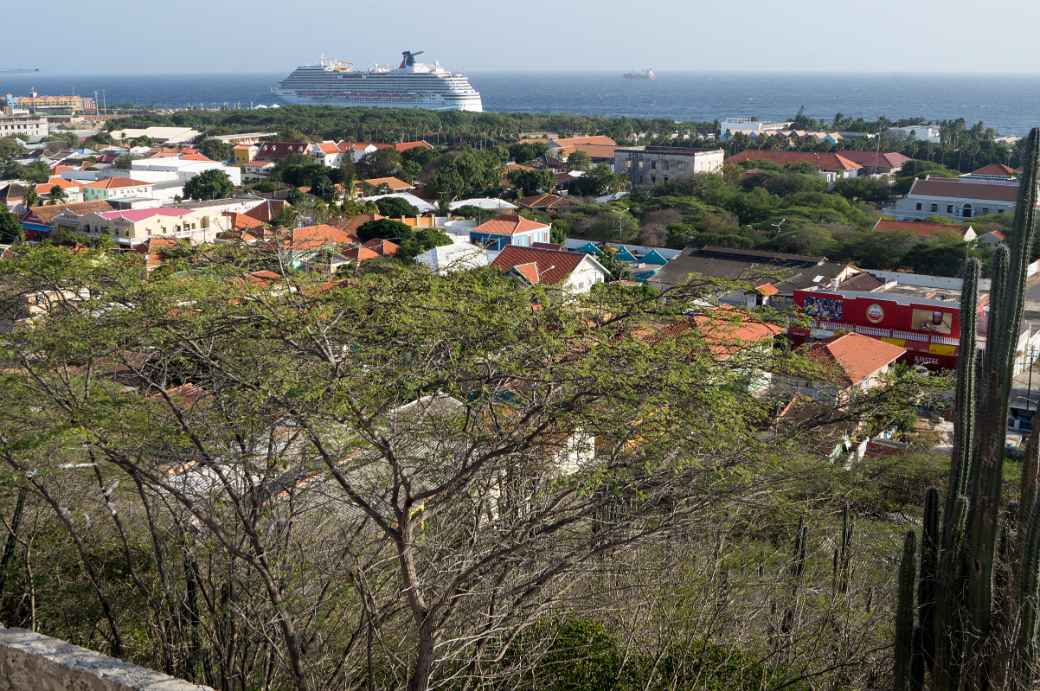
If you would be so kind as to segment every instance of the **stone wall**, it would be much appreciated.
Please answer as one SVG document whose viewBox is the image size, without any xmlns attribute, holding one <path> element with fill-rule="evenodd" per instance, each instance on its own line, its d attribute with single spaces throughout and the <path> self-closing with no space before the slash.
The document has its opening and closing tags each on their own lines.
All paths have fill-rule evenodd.
<svg viewBox="0 0 1040 691">
<path fill-rule="evenodd" d="M 26 630 L 0 628 L 0 691 L 213 691 L 208 687 L 200 686 L 82 648 L 63 641 Z"/>
</svg>

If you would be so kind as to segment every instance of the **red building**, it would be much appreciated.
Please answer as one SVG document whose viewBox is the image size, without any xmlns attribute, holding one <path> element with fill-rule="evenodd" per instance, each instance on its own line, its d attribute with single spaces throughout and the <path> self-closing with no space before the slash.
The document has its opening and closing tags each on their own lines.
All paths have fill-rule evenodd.
<svg viewBox="0 0 1040 691">
<path fill-rule="evenodd" d="M 799 290 L 793 294 L 794 303 L 812 323 L 811 328 L 793 327 L 788 331 L 795 340 L 824 339 L 846 332 L 854 332 L 873 337 L 904 348 L 907 352 L 902 361 L 910 364 L 952 369 L 956 367 L 960 328 L 960 312 L 958 296 L 955 291 L 940 291 L 910 288 L 899 292 L 874 292 Z M 979 324 L 982 328 L 986 322 L 984 315 L 987 295 L 979 299 Z"/>
</svg>

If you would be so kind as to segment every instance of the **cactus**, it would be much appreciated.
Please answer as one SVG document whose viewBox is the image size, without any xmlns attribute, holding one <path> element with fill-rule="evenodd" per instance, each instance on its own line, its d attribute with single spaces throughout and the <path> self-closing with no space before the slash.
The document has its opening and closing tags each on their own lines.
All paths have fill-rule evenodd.
<svg viewBox="0 0 1040 691">
<path fill-rule="evenodd" d="M 908 531 L 905 536 L 903 552 L 899 572 L 899 596 L 896 616 L 894 682 L 895 691 L 907 691 L 910 685 L 914 622 L 914 588 L 916 576 L 916 537 L 914 531 Z"/>
<path fill-rule="evenodd" d="M 930 489 L 925 497 L 920 574 L 916 577 L 907 553 L 910 537 L 904 547 L 896 625 L 896 689 L 906 689 L 911 682 L 914 588 L 904 582 L 908 575 L 917 579 L 920 652 L 931 679 L 930 688 L 999 688 L 1009 682 L 1004 670 L 1011 670 L 1013 682 L 1020 688 L 1031 688 L 1031 675 L 1040 634 L 1040 501 L 1040 443 L 1035 432 L 1030 440 L 1022 470 L 1020 510 L 1009 510 L 1003 494 L 1005 424 L 1016 347 L 1021 324 L 1026 275 L 1036 232 L 1037 179 L 1040 172 L 1040 129 L 1034 129 L 1027 140 L 1016 214 L 1007 245 L 1000 245 L 994 253 L 986 344 L 980 355 L 976 342 L 979 266 L 973 258 L 966 261 L 961 302 L 960 344 L 954 407 L 954 440 L 947 491 L 940 523 L 938 490 Z"/>
<path fill-rule="evenodd" d="M 838 544 L 834 551 L 832 567 L 832 597 L 844 596 L 848 594 L 851 571 L 851 552 L 853 533 L 853 527 L 852 516 L 847 502 L 843 507 L 842 514 L 842 526 Z"/>
</svg>

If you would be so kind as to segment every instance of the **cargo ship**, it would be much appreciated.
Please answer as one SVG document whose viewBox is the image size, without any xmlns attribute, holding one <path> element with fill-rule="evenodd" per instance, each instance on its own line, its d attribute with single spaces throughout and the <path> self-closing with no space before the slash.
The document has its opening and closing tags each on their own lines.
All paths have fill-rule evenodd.
<svg viewBox="0 0 1040 691">
<path fill-rule="evenodd" d="M 647 69 L 639 71 L 628 72 L 623 75 L 624 79 L 637 80 L 656 80 L 656 75 L 653 69 Z"/>
</svg>

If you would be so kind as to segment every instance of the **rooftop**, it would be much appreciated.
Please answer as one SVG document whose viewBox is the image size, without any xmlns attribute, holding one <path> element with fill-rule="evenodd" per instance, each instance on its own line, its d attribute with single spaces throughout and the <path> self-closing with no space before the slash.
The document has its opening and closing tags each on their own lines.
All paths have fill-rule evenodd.
<svg viewBox="0 0 1040 691">
<path fill-rule="evenodd" d="M 550 228 L 546 224 L 516 215 L 502 215 L 487 221 L 475 227 L 474 232 L 493 235 L 511 235 Z"/>
<path fill-rule="evenodd" d="M 503 249 L 493 261 L 491 265 L 503 271 L 514 270 L 532 284 L 541 284 L 552 285 L 565 281 L 587 255 L 573 252 L 520 247 L 511 245 Z"/>
<path fill-rule="evenodd" d="M 827 365 L 836 365 L 841 383 L 848 385 L 857 385 L 879 370 L 902 357 L 906 351 L 901 347 L 857 333 L 848 333 L 825 343 L 816 343 L 809 346 L 807 350 L 808 356 Z"/>
<path fill-rule="evenodd" d="M 971 225 L 961 225 L 937 223 L 914 221 L 899 221 L 880 219 L 874 227 L 874 231 L 887 232 L 900 232 L 909 233 L 926 238 L 934 238 L 952 234 L 962 236 L 970 229 Z"/>
<path fill-rule="evenodd" d="M 765 161 L 774 163 L 782 166 L 804 164 L 809 165 L 821 171 L 830 172 L 842 172 L 859 169 L 864 166 L 845 157 L 841 154 L 791 151 L 760 150 L 748 149 L 728 158 L 728 162 L 735 163 L 750 161 Z"/>
<path fill-rule="evenodd" d="M 974 199 L 1012 203 L 1017 202 L 1018 190 L 1018 184 L 998 184 L 983 182 L 974 182 L 967 178 L 944 178 L 929 177 L 915 180 L 907 196 L 913 195 L 965 199 Z"/>
</svg>

